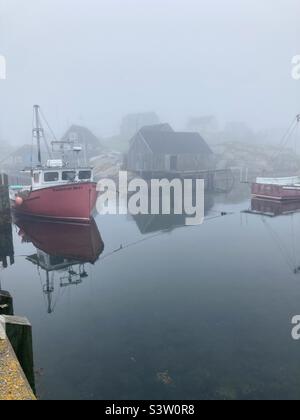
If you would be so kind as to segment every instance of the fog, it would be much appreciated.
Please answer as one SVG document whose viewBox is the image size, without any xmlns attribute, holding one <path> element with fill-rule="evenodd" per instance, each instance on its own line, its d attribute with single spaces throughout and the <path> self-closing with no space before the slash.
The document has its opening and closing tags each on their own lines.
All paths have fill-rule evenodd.
<svg viewBox="0 0 300 420">
<path fill-rule="evenodd" d="M 0 82 L 0 141 L 22 143 L 30 141 L 32 104 L 39 103 L 54 129 L 60 136 L 71 123 L 83 124 L 94 130 L 96 134 L 105 136 L 117 133 L 122 117 L 131 112 L 155 111 L 163 121 L 169 121 L 176 129 L 184 128 L 189 117 L 213 114 L 223 124 L 229 121 L 244 121 L 256 130 L 287 126 L 295 115 L 300 112 L 300 83 L 291 78 L 291 59 L 300 52 L 300 0 L 25 0 L 0 0 L 0 54 L 5 56 L 7 61 L 7 80 Z"/>
</svg>

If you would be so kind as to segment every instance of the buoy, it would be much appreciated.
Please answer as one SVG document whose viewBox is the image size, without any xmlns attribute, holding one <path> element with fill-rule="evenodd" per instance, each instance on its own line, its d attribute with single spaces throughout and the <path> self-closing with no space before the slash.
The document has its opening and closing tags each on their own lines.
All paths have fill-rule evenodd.
<svg viewBox="0 0 300 420">
<path fill-rule="evenodd" d="M 17 196 L 15 202 L 17 206 L 21 206 L 23 203 L 23 199 L 22 198 L 18 196 L 18 198 Z"/>
</svg>

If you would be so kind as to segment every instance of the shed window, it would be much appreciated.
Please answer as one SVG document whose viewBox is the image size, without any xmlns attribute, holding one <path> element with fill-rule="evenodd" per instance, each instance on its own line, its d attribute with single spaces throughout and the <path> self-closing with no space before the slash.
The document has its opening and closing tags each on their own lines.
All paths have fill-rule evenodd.
<svg viewBox="0 0 300 420">
<path fill-rule="evenodd" d="M 76 172 L 74 171 L 64 171 L 62 174 L 62 180 L 65 181 L 74 181 L 76 177 Z"/>
<path fill-rule="evenodd" d="M 91 179 L 91 175 L 92 175 L 91 171 L 79 171 L 79 179 L 82 180 L 87 180 Z"/>
<path fill-rule="evenodd" d="M 59 179 L 59 173 L 57 172 L 48 172 L 44 174 L 44 181 L 47 182 L 57 182 Z"/>
</svg>

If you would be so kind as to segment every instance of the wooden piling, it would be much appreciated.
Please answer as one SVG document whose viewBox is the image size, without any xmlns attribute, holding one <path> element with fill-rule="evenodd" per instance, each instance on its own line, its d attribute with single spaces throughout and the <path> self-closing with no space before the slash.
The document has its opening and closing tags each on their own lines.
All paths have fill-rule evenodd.
<svg viewBox="0 0 300 420">
<path fill-rule="evenodd" d="M 27 320 L 13 317 L 4 317 L 0 316 L 0 400 L 36 400 L 32 389 L 27 379 L 21 366 L 6 331 L 14 325 L 18 328 L 20 324 L 22 328 L 26 328 L 28 333 L 30 325 Z"/>
<path fill-rule="evenodd" d="M 11 221 L 10 210 L 9 188 L 8 185 L 8 177 L 5 173 L 0 173 L 0 226 L 5 223 L 9 223 Z"/>
<path fill-rule="evenodd" d="M 34 363 L 33 358 L 32 331 L 31 323 L 25 318 L 14 316 L 5 316 L 6 329 L 6 333 L 8 338 L 21 365 L 23 371 L 30 385 L 32 390 L 35 391 Z"/>
<path fill-rule="evenodd" d="M 1 290 L 0 291 L 0 315 L 6 315 L 11 316 L 14 314 L 13 303 L 13 299 L 9 292 Z"/>
<path fill-rule="evenodd" d="M 10 265 L 14 265 L 14 250 L 13 241 L 12 230 L 12 226 L 10 220 L 9 222 L 3 221 L 3 223 L 0 223 L 0 267 L 6 268 Z"/>
</svg>

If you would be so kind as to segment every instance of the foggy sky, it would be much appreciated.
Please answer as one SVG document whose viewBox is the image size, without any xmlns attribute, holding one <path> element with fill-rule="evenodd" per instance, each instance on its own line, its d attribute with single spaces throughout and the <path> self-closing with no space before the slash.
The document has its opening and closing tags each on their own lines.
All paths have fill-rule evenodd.
<svg viewBox="0 0 300 420">
<path fill-rule="evenodd" d="M 288 125 L 293 117 L 300 112 L 300 83 L 291 79 L 291 58 L 300 52 L 300 0 L 5 0 L 0 0 L 0 54 L 6 55 L 8 80 L 0 82 L 0 138 L 15 142 L 30 142 L 32 106 L 36 103 L 41 105 L 58 136 L 73 122 L 90 126 L 99 136 L 117 133 L 121 117 L 129 112 L 156 111 L 162 120 L 170 122 L 177 128 L 183 128 L 188 117 L 210 114 L 216 115 L 222 123 L 228 121 L 244 121 L 256 129 Z"/>
</svg>

